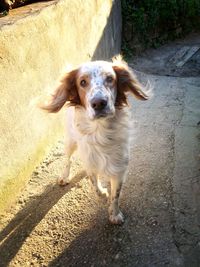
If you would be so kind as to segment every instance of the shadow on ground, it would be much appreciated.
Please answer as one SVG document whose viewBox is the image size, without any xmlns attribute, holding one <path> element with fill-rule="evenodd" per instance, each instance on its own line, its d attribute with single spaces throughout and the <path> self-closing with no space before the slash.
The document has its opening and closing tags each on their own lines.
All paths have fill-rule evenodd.
<svg viewBox="0 0 200 267">
<path fill-rule="evenodd" d="M 15 216 L 8 224 L 0 233 L 0 257 L 1 261 L 0 266 L 7 266 L 9 263 L 15 256 L 22 245 L 26 239 L 37 225 L 45 216 L 48 212 L 59 200 L 63 196 L 73 188 L 77 182 L 81 180 L 85 176 L 85 172 L 81 172 L 74 177 L 73 181 L 69 186 L 61 187 L 56 184 L 51 184 L 47 186 L 42 194 L 34 197 L 27 203 L 23 209 L 18 212 Z"/>
<path fill-rule="evenodd" d="M 109 223 L 105 211 L 105 210 L 98 211 L 97 218 L 94 219 L 96 222 L 88 229 L 83 232 L 71 243 L 69 247 L 64 250 L 60 255 L 49 264 L 50 267 L 58 266 L 62 266 L 66 263 L 68 267 L 71 266 L 126 266 L 124 259 L 120 258 L 123 254 L 127 254 L 127 248 L 126 244 L 131 242 L 128 232 L 125 225 L 121 226 L 114 226 Z"/>
</svg>

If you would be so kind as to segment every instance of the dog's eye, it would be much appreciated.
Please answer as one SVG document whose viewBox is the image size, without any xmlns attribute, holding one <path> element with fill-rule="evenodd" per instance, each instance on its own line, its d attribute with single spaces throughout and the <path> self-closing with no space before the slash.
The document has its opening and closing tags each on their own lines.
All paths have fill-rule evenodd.
<svg viewBox="0 0 200 267">
<path fill-rule="evenodd" d="M 80 81 L 80 85 L 83 87 L 86 87 L 87 85 L 86 79 L 85 81 L 84 79 Z"/>
<path fill-rule="evenodd" d="M 107 76 L 106 79 L 107 84 L 108 83 L 112 83 L 114 79 L 113 78 L 112 76 Z"/>
</svg>

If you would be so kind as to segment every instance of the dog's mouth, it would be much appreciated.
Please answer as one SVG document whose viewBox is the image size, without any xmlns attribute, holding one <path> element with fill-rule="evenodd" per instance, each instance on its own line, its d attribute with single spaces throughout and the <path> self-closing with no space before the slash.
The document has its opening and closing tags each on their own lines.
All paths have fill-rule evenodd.
<svg viewBox="0 0 200 267">
<path fill-rule="evenodd" d="M 96 119 L 103 119 L 110 118 L 114 116 L 114 112 L 109 111 L 105 112 L 103 111 L 101 112 L 96 112 L 93 117 L 94 121 Z"/>
<path fill-rule="evenodd" d="M 96 119 L 105 118 L 108 116 L 106 113 L 99 113 L 101 114 L 97 114 L 93 117 Z"/>
</svg>

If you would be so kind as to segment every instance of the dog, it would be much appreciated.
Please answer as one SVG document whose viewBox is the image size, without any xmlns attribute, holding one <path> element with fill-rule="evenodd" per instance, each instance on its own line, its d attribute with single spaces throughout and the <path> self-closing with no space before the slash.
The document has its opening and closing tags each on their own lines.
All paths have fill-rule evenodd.
<svg viewBox="0 0 200 267">
<path fill-rule="evenodd" d="M 105 177 L 110 180 L 111 187 L 110 194 L 109 219 L 112 224 L 122 224 L 124 221 L 124 216 L 119 208 L 119 199 L 121 188 L 126 176 L 129 159 L 130 139 L 130 120 L 128 102 L 128 92 L 140 100 L 148 100 L 148 94 L 144 92 L 142 87 L 131 70 L 125 62 L 121 60 L 111 62 L 103 61 L 96 61 L 84 63 L 77 68 L 65 74 L 60 81 L 48 104 L 41 106 L 44 110 L 54 113 L 58 112 L 63 106 L 67 106 L 66 113 L 66 123 L 67 125 L 65 151 L 66 159 L 66 164 L 64 172 L 58 180 L 60 185 L 65 185 L 71 182 L 72 177 L 70 174 L 70 158 L 73 152 L 77 150 L 89 176 L 98 194 L 107 197 L 109 196 L 107 189 L 102 187 L 99 177 Z"/>
</svg>

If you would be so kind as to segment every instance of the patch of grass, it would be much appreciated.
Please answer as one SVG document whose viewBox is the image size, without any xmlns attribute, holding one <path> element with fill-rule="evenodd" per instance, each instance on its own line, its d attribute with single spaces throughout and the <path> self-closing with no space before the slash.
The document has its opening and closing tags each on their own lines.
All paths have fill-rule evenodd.
<svg viewBox="0 0 200 267">
<path fill-rule="evenodd" d="M 6 11 L 0 12 L 0 17 L 2 17 L 7 16 L 9 12 L 5 10 Z"/>
<path fill-rule="evenodd" d="M 124 54 L 136 53 L 134 47 L 140 44 L 144 49 L 148 47 L 157 47 L 170 40 L 183 36 L 191 31 L 200 29 L 200 1 L 198 0 L 126 0 L 122 0 L 123 33 L 123 50 Z"/>
</svg>

